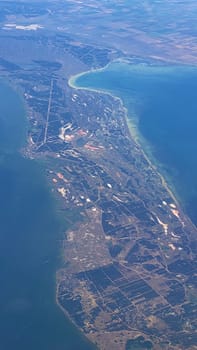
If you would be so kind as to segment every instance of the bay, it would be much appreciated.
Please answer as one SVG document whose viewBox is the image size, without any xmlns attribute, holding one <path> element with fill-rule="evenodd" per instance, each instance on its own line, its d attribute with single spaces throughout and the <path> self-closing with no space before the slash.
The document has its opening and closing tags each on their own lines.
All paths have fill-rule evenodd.
<svg viewBox="0 0 197 350">
<path fill-rule="evenodd" d="M 128 112 L 128 121 L 130 124 L 133 135 L 141 145 L 148 156 L 158 169 L 164 176 L 172 190 L 181 202 L 185 210 L 190 216 L 194 223 L 197 224 L 197 137 L 197 68 L 193 66 L 172 66 L 168 65 L 132 64 L 128 62 L 121 61 L 117 61 L 110 64 L 103 69 L 95 71 L 91 71 L 74 77 L 70 80 L 70 84 L 77 88 L 85 88 L 109 93 L 121 99 Z"/>
<path fill-rule="evenodd" d="M 17 93 L 1 80 L 0 82 L 0 286 L 0 349 L 5 350 L 44 350 L 88 350 L 93 348 L 63 314 L 56 303 L 55 296 L 55 274 L 60 262 L 60 246 L 58 242 L 62 236 L 62 222 L 56 213 L 56 207 L 45 177 L 45 170 L 43 164 L 23 157 L 20 152 L 26 141 L 27 121 L 23 101 Z"/>
</svg>

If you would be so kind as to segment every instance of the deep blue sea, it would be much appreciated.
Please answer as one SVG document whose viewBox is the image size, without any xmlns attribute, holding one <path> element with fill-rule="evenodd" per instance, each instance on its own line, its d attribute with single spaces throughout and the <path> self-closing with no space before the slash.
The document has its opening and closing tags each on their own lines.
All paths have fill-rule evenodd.
<svg viewBox="0 0 197 350">
<path fill-rule="evenodd" d="M 145 151 L 166 179 L 170 187 L 176 194 L 185 209 L 195 223 L 197 225 L 197 67 L 187 66 L 164 66 L 141 64 L 132 64 L 125 62 L 114 62 L 102 70 L 88 72 L 71 80 L 76 87 L 100 90 L 109 92 L 114 95 L 121 98 L 125 106 L 128 110 L 128 117 L 138 139 Z"/>
<path fill-rule="evenodd" d="M 19 151 L 21 147 L 25 144 L 27 123 L 25 115 L 24 105 L 18 94 L 0 80 L 0 350 L 88 350 L 93 349 L 81 335 L 65 317 L 55 302 L 55 273 L 59 263 L 60 247 L 58 242 L 61 238 L 62 222 L 57 216 L 53 199 L 45 177 L 44 165 L 32 160 L 23 158 Z"/>
</svg>

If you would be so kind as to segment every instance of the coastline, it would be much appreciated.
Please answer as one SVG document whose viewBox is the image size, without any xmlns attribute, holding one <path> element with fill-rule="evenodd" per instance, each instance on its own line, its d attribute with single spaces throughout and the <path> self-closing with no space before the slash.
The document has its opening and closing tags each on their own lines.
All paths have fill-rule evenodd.
<svg viewBox="0 0 197 350">
<path fill-rule="evenodd" d="M 64 333 L 64 328 L 74 330 L 75 338 L 78 338 L 76 327 L 68 316 L 64 317 L 61 313 L 55 298 L 56 288 L 56 280 L 55 275 L 60 265 L 59 250 L 59 240 L 61 232 L 60 228 L 61 224 L 58 209 L 58 204 L 51 190 L 51 186 L 46 172 L 48 160 L 41 156 L 32 153 L 28 142 L 28 137 L 27 133 L 30 113 L 31 109 L 24 97 L 23 90 L 10 80 L 1 77 L 0 83 L 8 96 L 8 103 L 2 94 L 2 102 L 6 101 L 8 108 L 12 110 L 7 113 L 3 110 L 2 117 L 6 114 L 6 121 L 9 122 L 9 119 L 18 125 L 19 131 L 24 129 L 24 132 L 18 133 L 21 138 L 17 138 L 17 144 L 10 148 L 8 147 L 7 143 L 13 144 L 12 132 L 19 132 L 8 123 L 9 137 L 6 138 L 6 145 L 1 151 L 2 162 L 1 167 L 2 172 L 1 181 L 1 188 L 5 188 L 14 187 L 14 192 L 7 190 L 6 196 L 9 200 L 9 215 L 17 218 L 16 223 L 8 220 L 1 231 L 1 236 L 4 237 L 4 230 L 6 233 L 7 226 L 11 226 L 9 235 L 6 235 L 2 241 L 8 240 L 7 246 L 10 247 L 9 241 L 11 237 L 14 243 L 13 247 L 14 253 L 7 253 L 6 258 L 10 262 L 6 262 L 2 270 L 2 275 L 5 280 L 5 285 L 2 289 L 5 299 L 5 303 L 10 303 L 11 297 L 14 302 L 23 298 L 27 298 L 29 304 L 35 305 L 35 309 L 24 306 L 24 317 L 28 323 L 35 324 L 35 332 L 27 331 L 27 336 L 31 338 L 36 337 L 38 341 L 46 342 L 46 348 L 50 348 L 49 343 L 55 343 L 56 337 L 52 331 L 52 327 L 57 326 L 61 344 L 73 342 L 69 333 Z M 18 319 L 18 312 L 15 312 L 5 325 L 5 332 L 6 342 L 9 337 L 7 336 L 6 329 L 11 327 L 13 322 L 17 322 L 16 332 L 23 332 L 23 319 Z M 38 333 L 36 327 L 39 321 L 43 322 L 42 336 Z M 15 270 L 15 276 L 12 281 L 10 286 L 6 278 Z M 27 295 L 23 296 L 23 290 L 26 291 L 25 283 L 28 283 L 34 293 L 27 291 Z M 85 336 L 82 341 L 81 331 L 79 332 L 80 341 L 75 341 L 76 347 L 85 341 Z M 20 213 L 22 210 L 28 221 L 25 231 L 22 223 L 27 221 Z M 2 311 L 2 323 L 7 316 L 6 309 Z M 8 287 L 16 291 L 16 295 L 12 295 L 11 291 L 5 292 Z M 14 203 L 19 203 L 19 214 L 17 210 L 13 209 Z M 20 277 L 27 273 L 27 266 L 29 271 L 23 283 Z M 3 205 L 1 209 L 6 219 L 6 206 Z M 42 220 L 40 224 L 40 217 L 37 213 L 37 207 L 42 214 Z M 41 295 L 45 294 L 45 303 L 42 303 Z M 4 172 L 11 175 L 6 178 L 3 176 Z M 39 279 L 43 282 L 38 284 L 34 281 Z M 39 266 L 39 273 L 38 273 L 34 266 Z M 17 257 L 17 268 L 15 265 L 15 257 Z M 35 233 L 30 226 L 34 227 L 36 225 Z M 29 215 L 30 209 L 35 215 Z M 48 228 L 48 222 L 51 223 L 51 229 Z M 14 336 L 10 337 L 10 341 L 14 340 Z M 28 263 L 23 265 L 26 258 Z M 27 253 L 28 249 L 30 250 L 27 258 Z M 20 342 L 17 337 L 16 343 Z M 43 229 L 42 235 L 39 231 Z M 20 306 L 16 305 L 19 311 Z M 23 350 L 23 345 L 19 347 Z M 43 198 L 40 200 L 40 194 Z M 4 200 L 2 196 L 2 205 Z M 44 219 L 47 214 L 47 220 Z M 13 236 L 10 235 L 13 230 Z M 2 247 L 6 248 L 3 243 Z M 33 223 L 31 226 L 31 219 Z M 17 284 L 20 283 L 21 287 Z M 47 317 L 45 322 L 46 313 Z"/>
<path fill-rule="evenodd" d="M 88 73 L 84 72 L 70 78 L 68 84 L 73 90 L 69 91 L 69 95 L 72 99 L 74 107 L 78 110 L 84 101 L 85 107 L 82 115 L 89 117 L 88 121 L 94 122 L 93 116 L 98 102 L 102 107 L 101 112 L 97 114 L 102 116 L 105 110 L 105 106 L 109 106 L 109 114 L 106 114 L 105 123 L 100 125 L 100 129 L 99 139 L 102 143 L 103 134 L 102 127 L 111 130 L 108 135 L 110 139 L 114 134 L 112 130 L 117 130 L 109 128 L 111 120 L 117 129 L 121 126 L 121 136 L 116 139 L 112 138 L 112 145 L 115 149 L 112 162 L 113 169 L 117 169 L 117 159 L 120 159 L 120 165 L 125 164 L 126 173 L 131 179 L 129 186 L 126 180 L 124 184 L 120 183 L 121 188 L 125 189 L 125 193 L 129 195 L 129 200 L 133 201 L 132 192 L 132 188 L 136 189 L 137 198 L 143 199 L 143 193 L 140 189 L 147 190 L 147 206 L 155 216 L 154 221 L 157 225 L 152 232 L 152 224 L 150 231 L 146 233 L 148 225 L 143 224 L 143 217 L 138 218 L 137 234 L 135 238 L 135 242 L 144 236 L 156 243 L 155 250 L 156 254 L 154 258 L 151 255 L 151 266 L 156 267 L 156 272 L 149 271 L 142 263 L 146 257 L 147 251 L 140 251 L 142 259 L 138 261 L 138 253 L 134 254 L 134 265 L 137 261 L 139 268 L 138 272 L 141 279 L 141 271 L 147 279 L 159 280 L 159 275 L 163 273 L 163 268 L 165 265 L 168 272 L 168 266 L 175 263 L 178 255 L 181 259 L 184 253 L 184 238 L 191 230 L 191 235 L 196 232 L 196 227 L 188 216 L 183 212 L 181 204 L 171 189 L 165 177 L 159 170 L 159 165 L 155 164 L 151 156 L 152 148 L 146 148 L 146 139 L 143 143 L 138 127 L 138 121 L 137 114 L 133 113 L 133 118 L 129 119 L 129 110 L 132 115 L 132 104 L 127 104 L 127 100 L 120 93 L 119 97 L 113 94 L 113 87 L 107 91 L 103 89 L 93 88 L 88 88 L 88 80 L 85 80 L 86 87 L 83 87 L 83 82 L 77 87 L 76 78 Z M 90 271 L 90 276 L 94 276 L 98 268 L 102 271 L 105 264 L 107 269 L 115 263 L 120 261 L 121 268 L 125 268 L 121 262 L 125 255 L 121 255 L 117 260 L 112 256 L 110 263 L 101 244 L 102 241 L 109 250 L 108 241 L 103 240 L 103 232 L 106 238 L 111 231 L 103 230 L 102 223 L 99 222 L 100 227 L 92 225 L 91 218 L 86 226 L 82 226 L 71 233 L 65 245 L 65 254 L 67 261 L 71 262 L 70 269 L 66 270 L 67 266 L 65 266 L 65 274 L 60 282 L 56 279 L 56 303 L 67 319 L 68 317 L 78 329 L 84 333 L 89 340 L 93 334 L 93 340 L 97 340 L 102 349 L 108 349 L 109 344 L 113 344 L 113 348 L 118 350 L 124 348 L 119 346 L 119 341 L 123 346 L 125 338 L 123 333 L 116 335 L 111 333 L 115 329 L 109 330 L 110 339 L 106 336 L 107 326 L 106 322 L 105 334 L 102 332 L 103 323 L 99 323 L 103 318 L 103 314 L 96 314 L 96 319 L 94 315 L 96 305 L 99 305 L 99 295 L 98 291 L 91 290 L 91 279 L 86 278 L 86 271 Z M 96 152 L 89 157 L 93 159 L 96 165 L 102 165 L 102 170 L 108 163 L 110 153 L 106 153 L 104 157 Z M 78 313 L 74 316 L 72 312 L 69 312 L 69 303 L 79 299 Z M 133 163 L 139 173 L 132 175 L 132 155 L 135 155 Z M 90 232 L 98 233 L 101 226 L 101 241 L 95 238 L 98 237 L 94 234 L 86 235 Z M 98 266 L 92 265 L 92 255 L 98 257 Z M 160 203 L 166 206 L 164 213 L 160 215 Z M 114 209 L 110 207 L 110 214 L 109 218 L 113 220 Z M 127 203 L 127 195 L 120 197 L 120 201 Z M 122 230 L 115 243 L 119 244 L 122 238 Z M 125 163 L 121 163 L 124 155 L 129 150 Z M 113 314 L 112 310 L 104 310 L 109 317 Z M 82 250 L 86 245 L 91 256 L 86 255 L 86 249 Z M 101 83 L 96 86 L 102 86 L 102 82 L 106 79 L 102 76 Z M 133 334 L 126 334 L 127 338 L 133 338 Z M 84 92 L 80 94 L 80 90 L 87 90 L 89 94 Z M 113 192 L 119 195 L 119 190 L 114 189 Z M 142 229 L 138 231 L 139 225 L 145 225 Z M 92 182 L 88 181 L 89 188 L 92 188 Z M 133 214 L 132 209 L 128 213 L 128 217 Z M 89 323 L 97 327 L 88 328 Z M 109 194 L 105 197 L 111 199 L 111 191 Z M 68 288 L 69 292 L 67 296 L 64 291 Z M 78 262 L 83 258 L 83 266 Z M 91 251 L 94 242 L 96 249 Z M 188 256 L 188 261 L 192 260 L 192 256 Z M 161 268 L 161 273 L 158 269 L 158 263 Z M 87 96 L 89 103 L 85 104 Z M 133 261 L 124 260 L 132 264 Z M 107 148 L 107 139 L 104 144 Z M 149 339 L 146 333 L 145 340 Z M 111 168 L 106 171 L 108 175 Z M 177 239 L 177 243 L 174 243 L 174 239 Z M 128 250 L 122 254 L 128 254 Z M 63 289 L 59 283 L 63 283 Z M 180 255 L 178 250 L 183 251 Z M 80 163 L 78 168 L 82 169 Z M 148 201 L 150 197 L 150 208 Z M 121 123 L 118 122 L 120 116 Z M 96 213 L 96 208 L 92 208 Z M 78 272 L 83 274 L 78 276 Z M 110 302 L 107 298 L 105 302 Z M 147 305 L 145 300 L 143 305 Z M 158 308 L 162 304 L 158 303 Z M 97 119 L 102 121 L 101 117 Z M 72 169 L 75 169 L 75 163 Z M 128 233 L 125 229 L 125 235 Z M 82 319 L 84 323 L 79 322 Z M 78 103 L 74 104 L 77 99 Z M 144 319 L 143 313 L 141 318 Z M 157 344 L 156 338 L 154 343 Z M 93 102 L 91 109 L 91 101 Z M 92 241 L 89 237 L 93 237 Z M 119 271 L 123 274 L 123 270 Z"/>
<path fill-rule="evenodd" d="M 79 335 L 85 342 L 90 344 L 94 349 L 95 350 L 99 350 L 96 345 L 91 340 L 87 335 L 84 335 L 83 330 L 78 327 L 73 321 L 69 314 L 66 310 L 60 303 L 58 299 L 58 291 L 59 283 L 57 283 L 58 278 L 57 275 L 59 270 L 57 270 L 56 273 L 56 281 L 55 285 L 56 289 L 55 296 L 55 302 L 57 306 L 63 314 L 64 316 L 69 322 L 71 326 L 72 328 L 73 326 L 74 331 L 79 332 Z"/>
<path fill-rule="evenodd" d="M 77 86 L 75 83 L 78 78 L 90 73 L 94 73 L 104 71 L 107 69 L 110 64 L 117 62 L 126 62 L 120 59 L 108 63 L 107 65 L 102 68 L 94 69 L 80 73 L 69 78 L 68 83 L 69 87 L 76 90 L 83 90 L 111 96 L 114 100 L 119 101 L 120 105 L 124 112 L 127 126 L 129 131 L 130 136 L 134 141 L 139 148 L 151 168 L 156 172 L 160 179 L 162 184 L 166 189 L 174 201 L 177 206 L 183 206 L 183 204 L 172 184 L 170 186 L 167 176 L 161 172 L 158 161 L 146 150 L 150 148 L 147 143 L 143 137 L 139 132 L 137 125 L 131 122 L 133 121 L 129 117 L 129 113 L 128 108 L 125 107 L 123 100 L 119 97 L 106 90 L 91 88 Z"/>
<path fill-rule="evenodd" d="M 6 90 L 10 95 L 11 93 L 13 100 L 14 98 L 14 103 L 17 103 L 17 107 L 20 103 L 20 111 L 16 110 L 15 113 L 19 114 L 17 116 L 20 120 L 18 121 L 22 123 L 22 127 L 20 130 L 20 142 L 18 139 L 18 145 L 12 149 L 11 153 L 16 153 L 23 154 L 23 150 L 27 148 L 28 146 L 28 140 L 27 136 L 28 132 L 28 125 L 29 121 L 28 114 L 28 107 L 25 99 L 23 94 L 23 90 L 13 81 L 6 76 L 2 75 L 0 77 L 0 82 L 1 90 Z M 11 106 L 7 107 L 11 109 Z M 18 99 L 19 103 L 15 101 L 17 101 Z M 4 99 L 5 101 L 5 97 L 4 95 Z"/>
</svg>

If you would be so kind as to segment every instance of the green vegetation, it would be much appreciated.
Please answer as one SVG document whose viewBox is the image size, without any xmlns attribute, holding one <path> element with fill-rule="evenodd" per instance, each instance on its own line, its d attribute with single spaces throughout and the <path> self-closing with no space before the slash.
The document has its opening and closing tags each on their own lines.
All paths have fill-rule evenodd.
<svg viewBox="0 0 197 350">
<path fill-rule="evenodd" d="M 126 350 L 149 350 L 153 349 L 153 346 L 151 342 L 150 341 L 146 341 L 144 338 L 145 337 L 140 336 L 135 339 L 129 340 L 128 341 L 126 345 Z"/>
</svg>

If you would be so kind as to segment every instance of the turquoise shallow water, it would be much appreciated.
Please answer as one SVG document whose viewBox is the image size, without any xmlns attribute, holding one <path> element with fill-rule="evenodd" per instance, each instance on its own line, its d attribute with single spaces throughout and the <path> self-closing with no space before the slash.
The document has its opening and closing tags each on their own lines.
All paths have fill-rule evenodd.
<svg viewBox="0 0 197 350">
<path fill-rule="evenodd" d="M 164 174 L 168 182 L 180 199 L 183 205 L 193 221 L 197 224 L 197 117 L 197 67 L 183 66 L 154 66 L 143 64 L 134 65 L 122 62 L 114 62 L 101 71 L 89 72 L 77 77 L 73 81 L 76 87 L 94 89 L 109 92 L 116 96 L 121 98 L 128 111 L 128 116 L 134 126 L 136 126 L 140 142 L 145 150 L 155 163 L 160 171 Z"/>
<path fill-rule="evenodd" d="M 26 131 L 26 121 L 23 103 L 15 92 L 2 82 L 0 82 L 0 286 L 0 349 L 5 350 L 88 350 L 92 348 L 66 318 L 57 306 L 55 300 L 55 274 L 59 261 L 60 248 L 58 241 L 61 237 L 62 224 L 55 214 L 54 202 L 51 196 L 50 191 L 46 184 L 43 165 L 32 160 L 24 159 L 18 151 L 25 143 Z"/>
</svg>

